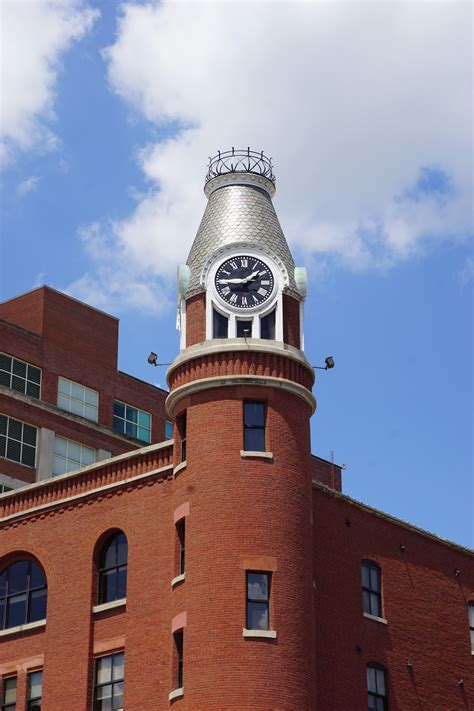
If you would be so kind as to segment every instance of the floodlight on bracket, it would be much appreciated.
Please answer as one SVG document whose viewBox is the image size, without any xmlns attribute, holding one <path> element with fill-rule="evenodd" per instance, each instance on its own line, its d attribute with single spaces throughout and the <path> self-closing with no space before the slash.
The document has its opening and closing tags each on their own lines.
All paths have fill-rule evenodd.
<svg viewBox="0 0 474 711">
<path fill-rule="evenodd" d="M 158 358 L 157 354 L 153 352 L 150 352 L 150 353 L 147 360 L 149 364 L 155 366 L 155 367 L 162 366 L 166 366 L 171 365 L 171 361 L 170 363 L 159 363 L 157 362 Z"/>
<path fill-rule="evenodd" d="M 313 369 L 317 369 L 328 370 L 334 368 L 335 364 L 334 358 L 331 356 L 329 356 L 325 358 L 325 366 L 313 366 L 312 365 Z"/>
</svg>

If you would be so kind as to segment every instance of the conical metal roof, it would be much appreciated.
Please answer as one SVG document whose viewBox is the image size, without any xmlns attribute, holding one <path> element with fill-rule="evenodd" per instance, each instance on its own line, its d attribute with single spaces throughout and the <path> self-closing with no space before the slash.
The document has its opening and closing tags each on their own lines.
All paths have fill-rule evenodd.
<svg viewBox="0 0 474 711">
<path fill-rule="evenodd" d="M 214 177 L 205 185 L 205 192 L 208 197 L 208 203 L 187 261 L 191 273 L 186 297 L 203 290 L 201 278 L 204 268 L 214 254 L 224 247 L 233 245 L 256 249 L 272 256 L 285 267 L 288 277 L 288 285 L 285 289 L 299 298 L 294 275 L 295 264 L 272 203 L 271 197 L 274 192 L 274 182 L 260 175 L 247 172 L 234 172 Z"/>
</svg>

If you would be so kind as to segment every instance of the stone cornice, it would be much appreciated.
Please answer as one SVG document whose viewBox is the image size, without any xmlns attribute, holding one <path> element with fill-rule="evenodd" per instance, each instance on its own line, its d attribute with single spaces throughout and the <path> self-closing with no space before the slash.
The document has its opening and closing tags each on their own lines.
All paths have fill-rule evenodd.
<svg viewBox="0 0 474 711">
<path fill-rule="evenodd" d="M 316 399 L 307 388 L 293 381 L 277 377 L 270 377 L 255 375 L 225 375 L 193 380 L 178 387 L 171 391 L 166 401 L 167 411 L 171 417 L 177 402 L 183 398 L 198 392 L 213 388 L 235 386 L 258 386 L 284 390 L 293 394 L 301 398 L 311 408 L 311 414 L 313 414 L 316 408 Z"/>
</svg>

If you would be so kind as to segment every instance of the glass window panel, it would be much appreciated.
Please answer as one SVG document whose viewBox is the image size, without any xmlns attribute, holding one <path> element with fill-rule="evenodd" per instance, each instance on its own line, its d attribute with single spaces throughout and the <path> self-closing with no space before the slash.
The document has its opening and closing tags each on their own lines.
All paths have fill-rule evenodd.
<svg viewBox="0 0 474 711">
<path fill-rule="evenodd" d="M 42 693 L 42 670 L 37 672 L 33 672 L 28 675 L 29 689 L 29 698 L 33 699 L 37 697 L 41 697 Z"/>
<path fill-rule="evenodd" d="M 95 391 L 88 388 L 84 388 L 85 401 L 86 403 L 93 406 L 97 409 L 98 401 L 98 393 Z"/>
<path fill-rule="evenodd" d="M 121 599 L 126 597 L 127 570 L 125 566 L 125 568 L 119 569 L 117 573 L 117 589 L 116 593 L 117 599 Z"/>
<path fill-rule="evenodd" d="M 118 683 L 114 685 L 113 696 L 113 711 L 122 711 L 123 707 L 123 698 L 124 692 L 123 694 L 124 684 L 122 683 Z"/>
<path fill-rule="evenodd" d="M 474 629 L 471 629 L 470 631 L 471 649 L 474 653 Z"/>
<path fill-rule="evenodd" d="M 106 684 L 112 680 L 112 656 L 105 656 L 97 659 L 97 675 L 96 684 Z"/>
<path fill-rule="evenodd" d="M 265 451 L 265 433 L 263 429 L 245 429 L 244 434 L 244 449 L 247 451 Z"/>
<path fill-rule="evenodd" d="M 377 708 L 377 698 L 369 694 L 368 701 L 368 711 L 378 711 Z"/>
<path fill-rule="evenodd" d="M 15 676 L 14 678 L 8 678 L 4 680 L 4 703 L 16 703 L 17 680 Z"/>
<path fill-rule="evenodd" d="M 108 684 L 108 685 L 97 687 L 97 699 L 103 701 L 107 699 L 112 700 L 113 689 L 112 684 Z M 111 704 L 106 708 L 112 708 Z"/>
<path fill-rule="evenodd" d="M 104 559 L 102 567 L 109 568 L 117 565 L 117 538 L 118 537 L 114 536 L 109 539 L 105 546 L 104 551 Z"/>
<path fill-rule="evenodd" d="M 70 404 L 70 399 L 66 395 L 59 393 L 58 396 L 58 402 L 57 400 L 58 407 L 67 411 L 69 410 Z"/>
<path fill-rule="evenodd" d="M 376 692 L 376 678 L 375 669 L 372 667 L 367 667 L 367 687 L 369 692 Z"/>
<path fill-rule="evenodd" d="M 376 704 L 377 711 L 385 711 L 385 703 L 384 699 L 380 698 L 377 698 L 376 702 L 377 706 Z"/>
<path fill-rule="evenodd" d="M 370 595 L 371 601 L 370 603 L 371 607 L 371 614 L 380 617 L 381 610 L 380 609 L 380 602 L 379 598 L 376 593 L 371 593 Z"/>
<path fill-rule="evenodd" d="M 113 421 L 113 426 L 114 430 L 118 432 L 123 433 L 125 428 L 125 424 L 124 420 L 118 418 L 118 417 L 114 416 Z"/>
<path fill-rule="evenodd" d="M 124 653 L 120 653 L 113 656 L 113 680 L 122 680 L 124 677 Z"/>
<path fill-rule="evenodd" d="M 150 414 L 139 410 L 138 413 L 138 424 L 142 427 L 149 429 L 150 429 L 150 422 L 151 418 Z"/>
<path fill-rule="evenodd" d="M 77 443 L 70 440 L 68 442 L 68 459 L 78 463 L 80 463 L 81 459 L 81 446 Z"/>
<path fill-rule="evenodd" d="M 12 366 L 12 373 L 20 377 L 26 380 L 27 364 L 19 360 L 13 359 Z"/>
<path fill-rule="evenodd" d="M 6 626 L 7 628 L 21 625 L 26 623 L 26 600 L 27 598 L 26 593 L 22 593 L 9 598 L 7 603 Z"/>
<path fill-rule="evenodd" d="M 11 371 L 12 365 L 12 358 L 6 354 L 2 353 L 0 353 L 0 368 L 9 371 Z"/>
<path fill-rule="evenodd" d="M 84 401 L 85 397 L 85 388 L 77 383 L 71 382 L 71 397 L 81 401 Z"/>
<path fill-rule="evenodd" d="M 66 459 L 57 455 L 54 455 L 53 466 L 53 475 L 62 475 L 68 471 L 67 463 Z"/>
<path fill-rule="evenodd" d="M 150 443 L 151 437 L 151 435 L 150 430 L 146 429 L 142 427 L 138 427 L 138 439 L 147 443 Z"/>
<path fill-rule="evenodd" d="M 123 533 L 119 533 L 116 538 L 116 548 L 117 552 L 116 563 L 118 565 L 122 565 L 127 563 L 128 549 L 128 545 L 126 537 Z"/>
<path fill-rule="evenodd" d="M 8 436 L 17 440 L 21 441 L 22 437 L 22 423 L 14 419 L 9 418 L 8 429 Z"/>
<path fill-rule="evenodd" d="M 78 415 L 83 416 L 84 408 L 84 403 L 81 401 L 76 400 L 72 399 L 71 401 L 70 399 L 70 406 L 69 410 L 74 414 Z"/>
<path fill-rule="evenodd" d="M 33 622 L 38 620 L 42 620 L 46 618 L 46 613 L 47 593 L 46 589 L 34 590 L 30 595 L 30 599 L 29 620 L 27 621 Z"/>
<path fill-rule="evenodd" d="M 249 625 L 249 629 L 256 629 L 267 630 L 269 629 L 268 612 L 268 603 L 252 602 L 247 602 L 247 614 L 248 618 L 247 623 Z"/>
<path fill-rule="evenodd" d="M 7 433 L 7 417 L 3 415 L 0 415 L 0 434 L 6 435 Z"/>
<path fill-rule="evenodd" d="M 71 382 L 63 378 L 59 377 L 58 382 L 58 391 L 63 394 L 69 396 L 71 391 Z"/>
<path fill-rule="evenodd" d="M 5 598 L 3 597 L 1 598 L 0 599 L 0 630 L 3 630 L 5 627 Z"/>
<path fill-rule="evenodd" d="M 37 431 L 35 427 L 25 424 L 24 423 L 23 430 L 23 441 L 28 444 L 35 446 L 36 444 L 36 435 Z"/>
<path fill-rule="evenodd" d="M 474 603 L 469 603 L 468 613 L 469 615 L 469 623 L 471 627 L 474 627 Z"/>
<path fill-rule="evenodd" d="M 136 437 L 137 433 L 137 425 L 136 425 L 129 421 L 126 421 L 126 434 L 133 437 Z"/>
<path fill-rule="evenodd" d="M 125 415 L 125 406 L 122 402 L 115 401 L 114 404 L 114 415 L 115 415 L 124 419 Z"/>
<path fill-rule="evenodd" d="M 64 437 L 56 436 L 55 439 L 55 445 L 54 450 L 55 454 L 57 454 L 63 457 L 66 457 L 67 451 L 67 441 Z"/>
<path fill-rule="evenodd" d="M 8 590 L 9 594 L 17 592 L 22 592 L 27 589 L 28 579 L 28 561 L 23 560 L 13 563 L 8 569 Z"/>
<path fill-rule="evenodd" d="M 40 566 L 34 563 L 31 563 L 30 574 L 30 587 L 33 588 L 39 587 L 46 586 L 46 578 L 44 572 Z"/>
<path fill-rule="evenodd" d="M 7 440 L 7 458 L 11 459 L 20 463 L 21 459 L 20 452 L 21 454 L 21 447 L 20 443 L 13 440 Z"/>
<path fill-rule="evenodd" d="M 367 613 L 371 614 L 371 612 L 370 593 L 364 589 L 363 594 L 363 611 Z"/>
<path fill-rule="evenodd" d="M 5 457 L 6 453 L 6 437 L 2 435 L 0 435 L 0 457 Z"/>
<path fill-rule="evenodd" d="M 375 568 L 372 567 L 370 571 L 371 586 L 370 586 L 373 591 L 379 591 L 379 571 Z"/>
<path fill-rule="evenodd" d="M 82 463 L 85 467 L 85 465 L 93 464 L 95 461 L 95 450 L 89 447 L 83 445 L 82 450 Z"/>
<path fill-rule="evenodd" d="M 165 421 L 165 439 L 169 439 L 173 438 L 173 423 L 170 421 Z"/>
<path fill-rule="evenodd" d="M 138 410 L 135 408 L 127 405 L 126 408 L 126 419 L 134 423 L 138 423 Z"/>
<path fill-rule="evenodd" d="M 215 310 L 214 309 L 213 316 L 213 338 L 228 338 L 228 318 L 222 314 Z"/>
<path fill-rule="evenodd" d="M 253 403 L 245 402 L 244 405 L 244 421 L 245 425 L 250 426 L 264 426 L 264 403 Z"/>
<path fill-rule="evenodd" d="M 11 381 L 11 374 L 2 370 L 0 370 L 0 385 L 7 386 L 5 387 L 10 387 Z"/>
<path fill-rule="evenodd" d="M 240 338 L 247 337 L 247 338 L 251 337 L 252 331 L 252 322 L 248 320 L 237 320 L 236 325 L 236 337 Z"/>
<path fill-rule="evenodd" d="M 92 421 L 97 421 L 98 417 L 98 414 L 97 407 L 91 405 L 85 404 L 84 407 L 84 417 Z"/>
<path fill-rule="evenodd" d="M 28 382 L 26 386 L 26 394 L 37 399 L 39 399 L 40 393 L 40 387 L 39 385 L 34 383 Z"/>
<path fill-rule="evenodd" d="M 370 586 L 370 571 L 367 565 L 366 564 L 362 564 L 361 568 L 362 578 L 362 585 L 367 588 L 371 587 Z"/>
<path fill-rule="evenodd" d="M 110 602 L 116 599 L 116 582 L 117 574 L 115 569 L 108 571 L 103 571 L 101 574 L 101 592 L 100 603 Z"/>
<path fill-rule="evenodd" d="M 34 366 L 30 365 L 28 365 L 27 377 L 31 382 L 39 385 L 41 380 L 41 370 L 38 368 Z"/>
<path fill-rule="evenodd" d="M 382 695 L 385 696 L 385 674 L 384 670 L 380 669 L 376 669 L 376 676 L 377 692 Z"/>
<path fill-rule="evenodd" d="M 268 575 L 259 573 L 247 573 L 247 592 L 249 599 L 256 600 L 268 600 Z"/>
<path fill-rule="evenodd" d="M 22 449 L 22 453 L 21 462 L 27 466 L 35 467 L 35 448 L 25 444 Z"/>
<path fill-rule="evenodd" d="M 23 379 L 17 376 L 13 375 L 11 381 L 11 388 L 21 393 L 24 393 L 26 389 L 26 381 Z"/>
<path fill-rule="evenodd" d="M 4 571 L 0 576 L 0 597 L 2 597 L 6 594 L 7 584 L 7 571 Z"/>
<path fill-rule="evenodd" d="M 273 311 L 266 316 L 261 318 L 261 338 L 266 339 L 275 340 L 275 311 Z"/>
</svg>

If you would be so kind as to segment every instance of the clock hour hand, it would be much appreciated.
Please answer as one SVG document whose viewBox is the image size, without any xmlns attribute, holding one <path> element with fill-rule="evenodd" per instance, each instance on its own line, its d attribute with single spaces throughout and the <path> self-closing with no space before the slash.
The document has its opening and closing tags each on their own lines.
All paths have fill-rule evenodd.
<svg viewBox="0 0 474 711">
<path fill-rule="evenodd" d="M 243 283 L 247 283 L 250 281 L 251 281 L 258 275 L 259 271 L 257 270 L 251 274 L 243 279 Z"/>
</svg>

